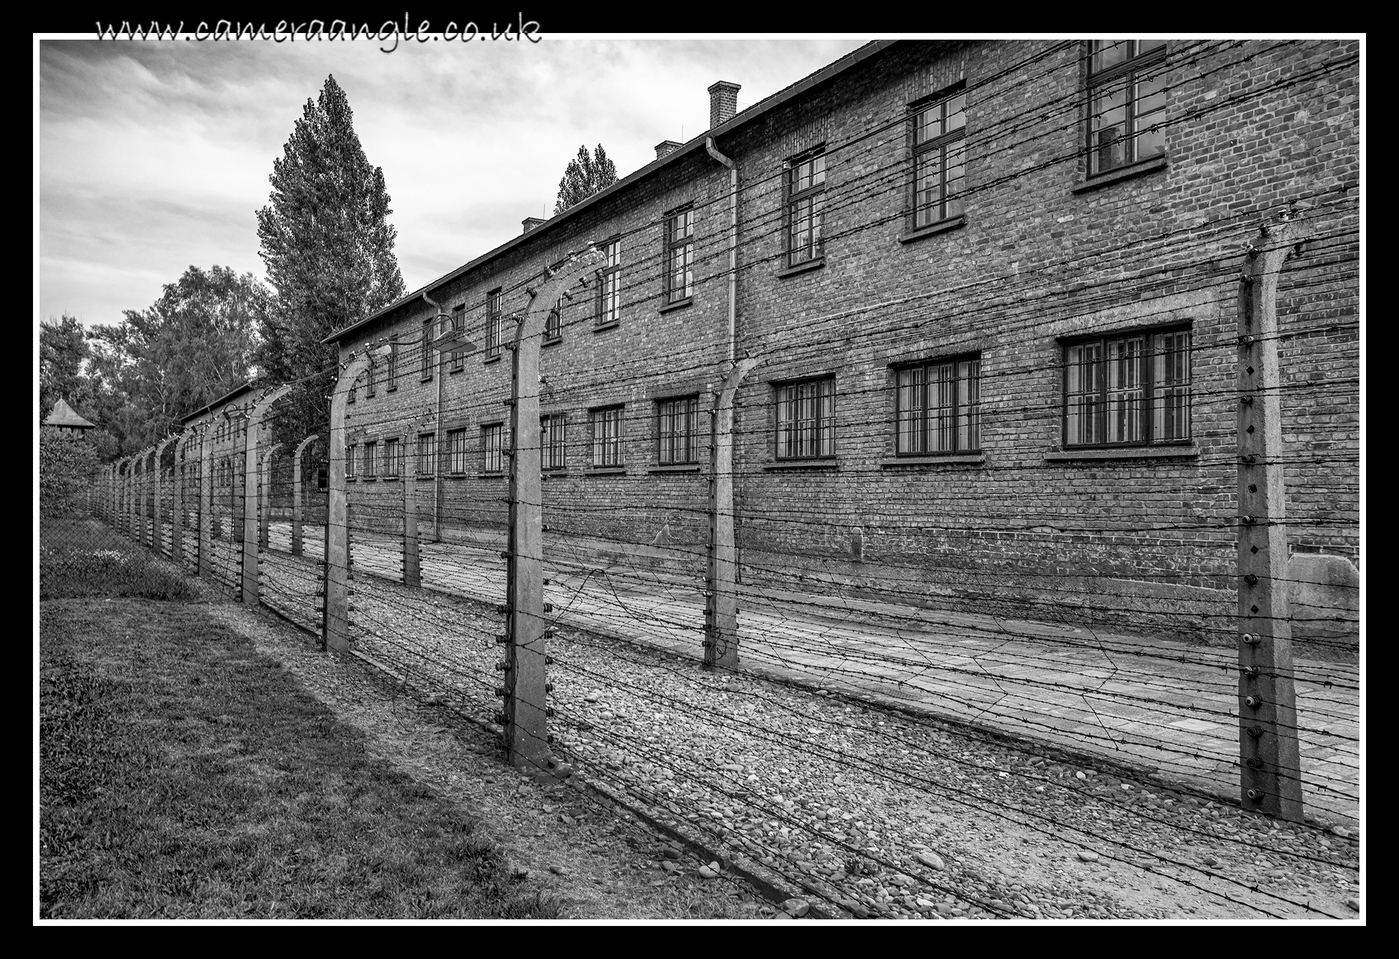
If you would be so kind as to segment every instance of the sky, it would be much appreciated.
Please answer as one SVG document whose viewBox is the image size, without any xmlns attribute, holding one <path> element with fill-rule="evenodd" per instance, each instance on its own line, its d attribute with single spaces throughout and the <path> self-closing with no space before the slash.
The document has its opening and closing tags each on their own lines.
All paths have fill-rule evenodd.
<svg viewBox="0 0 1399 959">
<path fill-rule="evenodd" d="M 207 269 L 216 264 L 265 278 L 256 231 L 256 211 L 269 202 L 271 171 L 304 108 L 331 74 L 346 92 L 368 161 L 383 169 L 397 235 L 396 252 L 407 290 L 412 291 L 519 234 L 523 217 L 551 215 L 560 178 L 581 145 L 602 145 L 622 177 L 653 160 L 657 142 L 690 139 L 708 127 L 708 87 L 718 79 L 738 83 L 740 110 L 785 87 L 863 44 L 869 37 L 753 38 L 551 36 L 541 28 L 537 42 L 414 40 L 367 40 L 276 43 L 272 41 L 96 40 L 93 34 L 36 36 L 36 301 L 39 320 L 71 314 L 86 325 L 119 323 L 123 310 L 148 308 L 191 265 Z"/>
</svg>

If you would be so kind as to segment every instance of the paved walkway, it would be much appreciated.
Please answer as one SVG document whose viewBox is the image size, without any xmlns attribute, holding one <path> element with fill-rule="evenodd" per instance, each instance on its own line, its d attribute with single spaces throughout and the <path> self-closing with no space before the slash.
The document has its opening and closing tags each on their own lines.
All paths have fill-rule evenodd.
<svg viewBox="0 0 1399 959">
<path fill-rule="evenodd" d="M 1238 795 L 1237 671 L 1234 651 L 1029 621 L 956 613 L 792 591 L 745 587 L 740 602 L 740 655 L 745 668 L 955 719 L 1128 763 L 1230 798 Z M 702 653 L 704 606 L 701 584 L 687 583 L 642 559 L 580 561 L 546 563 L 546 600 L 556 621 L 696 658 Z M 1301 660 L 1295 663 L 1304 799 L 1309 817 L 1350 825 L 1358 824 L 1360 755 L 1359 669 L 1352 665 Z M 420 554 L 423 583 L 429 588 L 499 604 L 505 598 L 504 566 L 496 549 L 458 544 L 424 543 Z M 352 553 L 356 571 L 401 580 L 399 546 L 390 537 L 356 536 Z M 322 532 L 306 529 L 307 558 L 321 557 Z M 272 549 L 289 548 L 289 524 L 273 524 Z"/>
</svg>

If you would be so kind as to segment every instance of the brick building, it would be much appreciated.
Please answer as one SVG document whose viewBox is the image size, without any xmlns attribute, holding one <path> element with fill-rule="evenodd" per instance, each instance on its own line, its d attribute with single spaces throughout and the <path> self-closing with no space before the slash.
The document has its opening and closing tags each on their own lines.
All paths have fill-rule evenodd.
<svg viewBox="0 0 1399 959">
<path fill-rule="evenodd" d="M 762 359 L 739 390 L 736 434 L 737 527 L 745 582 L 855 591 L 907 601 L 1201 634 L 1227 633 L 1236 571 L 1238 277 L 1248 241 L 1282 210 L 1300 211 L 1311 239 L 1281 277 L 1279 305 L 1289 547 L 1359 563 L 1359 42 L 1355 40 L 876 41 L 737 114 L 735 83 L 711 86 L 711 129 L 687 143 L 661 142 L 655 161 L 551 220 L 525 219 L 523 233 L 332 337 L 343 357 L 385 340 L 395 351 L 358 385 L 346 425 L 354 528 L 396 530 L 404 471 L 415 470 L 421 512 L 443 539 L 491 539 L 504 527 L 511 321 L 546 268 L 593 242 L 608 258 L 589 290 L 560 305 L 541 357 L 545 517 L 553 547 L 581 557 L 636 548 L 693 572 L 703 564 L 712 395 L 735 356 Z M 449 314 L 478 349 L 455 358 L 426 350 L 438 312 Z"/>
</svg>

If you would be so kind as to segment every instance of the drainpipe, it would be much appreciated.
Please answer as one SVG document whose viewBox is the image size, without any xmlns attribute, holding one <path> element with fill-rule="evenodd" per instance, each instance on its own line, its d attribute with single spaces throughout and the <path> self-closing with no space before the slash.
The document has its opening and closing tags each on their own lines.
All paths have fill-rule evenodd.
<svg viewBox="0 0 1399 959">
<path fill-rule="evenodd" d="M 441 542 L 442 502 L 442 465 L 444 435 L 442 425 L 443 394 L 445 374 L 445 364 L 441 353 L 438 353 L 436 361 L 436 376 L 437 384 L 434 453 L 438 462 L 433 464 L 434 486 L 434 500 L 432 537 L 434 542 Z M 446 315 L 440 304 L 423 292 L 422 298 L 435 309 L 434 326 L 437 318 Z M 425 343 L 423 349 L 431 349 L 430 345 Z"/>
<path fill-rule="evenodd" d="M 730 176 L 729 276 L 728 341 L 728 361 L 731 369 L 736 360 L 736 276 L 737 224 L 737 175 L 736 164 L 729 158 L 718 151 L 712 136 L 706 138 L 706 148 L 711 157 L 728 168 Z"/>
</svg>

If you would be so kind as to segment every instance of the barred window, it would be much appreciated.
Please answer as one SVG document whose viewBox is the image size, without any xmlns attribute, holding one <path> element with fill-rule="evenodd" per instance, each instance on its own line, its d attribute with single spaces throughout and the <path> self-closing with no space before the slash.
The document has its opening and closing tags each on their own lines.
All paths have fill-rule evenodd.
<svg viewBox="0 0 1399 959">
<path fill-rule="evenodd" d="M 503 332 L 502 295 L 502 289 L 497 289 L 487 294 L 486 340 L 485 357 L 488 361 L 501 355 Z"/>
<path fill-rule="evenodd" d="M 566 446 L 565 435 L 566 415 L 562 414 L 542 416 L 540 429 L 541 445 L 541 468 L 545 471 L 560 471 L 566 469 Z"/>
<path fill-rule="evenodd" d="M 896 370 L 897 454 L 906 455 L 972 452 L 980 450 L 980 357 L 969 356 L 903 367 Z"/>
<path fill-rule="evenodd" d="M 788 267 L 823 257 L 824 252 L 822 235 L 823 207 L 825 184 L 825 156 L 824 152 L 789 161 L 787 173 Z"/>
<path fill-rule="evenodd" d="M 623 417 L 624 406 L 619 406 L 590 410 L 590 419 L 592 447 L 592 466 L 596 468 L 607 467 L 619 467 L 623 465 L 622 451 Z"/>
<path fill-rule="evenodd" d="M 609 326 L 620 321 L 620 238 L 614 238 L 604 244 L 603 248 L 606 258 L 605 264 L 598 272 L 598 309 L 596 323 L 598 327 Z"/>
<path fill-rule="evenodd" d="M 460 474 L 467 472 L 467 432 L 465 428 L 448 430 L 445 436 L 448 458 L 448 472 Z"/>
<path fill-rule="evenodd" d="M 462 330 L 465 322 L 465 304 L 460 304 L 453 307 L 451 318 L 453 330 Z M 456 352 L 451 355 L 451 371 L 458 371 L 464 368 L 464 352 Z"/>
<path fill-rule="evenodd" d="M 433 361 L 435 352 L 432 348 L 432 343 L 436 322 L 436 316 L 424 322 L 422 332 L 422 352 L 420 364 L 420 376 L 422 381 L 430 381 L 434 376 Z"/>
<path fill-rule="evenodd" d="M 543 340 L 545 344 L 560 342 L 562 338 L 563 314 L 566 300 L 561 294 L 546 318 L 543 334 Z"/>
<path fill-rule="evenodd" d="M 398 362 L 399 343 L 397 334 L 391 337 L 386 364 L 386 389 L 390 391 L 397 389 Z"/>
<path fill-rule="evenodd" d="M 365 477 L 375 477 L 377 446 L 377 441 L 369 441 L 364 444 L 363 451 L 363 467 L 362 472 Z"/>
<path fill-rule="evenodd" d="M 667 303 L 676 303 L 689 298 L 692 294 L 694 251 L 694 210 L 686 208 L 667 215 L 665 229 L 664 265 L 665 271 L 665 298 Z"/>
<path fill-rule="evenodd" d="M 809 459 L 834 456 L 835 422 L 835 377 L 822 377 L 776 385 L 776 458 L 781 459 Z"/>
<path fill-rule="evenodd" d="M 366 377 L 366 387 L 365 392 L 366 398 L 375 396 L 375 385 L 376 363 L 372 353 L 368 358 L 368 362 L 365 375 Z"/>
<path fill-rule="evenodd" d="M 914 228 L 921 228 L 964 214 L 965 137 L 966 92 L 958 92 L 917 108 L 912 120 L 913 128 Z"/>
<path fill-rule="evenodd" d="M 436 433 L 422 433 L 417 436 L 416 457 L 416 473 L 420 475 L 430 475 L 436 472 Z"/>
<path fill-rule="evenodd" d="M 1121 446 L 1180 443 L 1191 440 L 1191 333 L 1187 327 L 1076 341 L 1064 345 L 1064 443 L 1066 447 Z"/>
<path fill-rule="evenodd" d="M 347 479 L 352 478 L 356 475 L 356 464 L 357 444 L 350 444 L 346 446 L 345 465 L 345 471 Z"/>
<path fill-rule="evenodd" d="M 396 478 L 402 475 L 402 464 L 403 449 L 402 442 L 396 438 L 389 438 L 385 440 L 384 457 L 384 476 Z"/>
<path fill-rule="evenodd" d="M 483 461 L 482 472 L 487 473 L 504 473 L 504 429 L 503 424 L 483 425 L 481 429 L 482 437 Z"/>
<path fill-rule="evenodd" d="M 657 462 L 661 465 L 676 465 L 697 463 L 696 431 L 698 416 L 698 395 L 662 400 L 656 403 L 658 449 Z"/>
<path fill-rule="evenodd" d="M 1164 132 L 1161 126 L 1166 119 L 1167 95 L 1165 72 L 1166 41 L 1149 39 L 1091 41 L 1088 77 L 1089 118 L 1088 133 L 1089 175 L 1093 176 L 1164 154 Z"/>
</svg>

